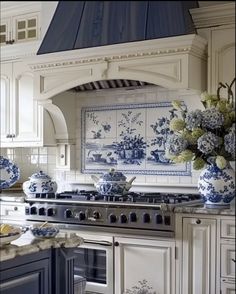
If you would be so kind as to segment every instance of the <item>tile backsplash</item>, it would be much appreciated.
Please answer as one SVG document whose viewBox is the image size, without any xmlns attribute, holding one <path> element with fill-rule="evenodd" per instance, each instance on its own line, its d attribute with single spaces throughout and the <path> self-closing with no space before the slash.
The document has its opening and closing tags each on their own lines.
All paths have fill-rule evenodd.
<svg viewBox="0 0 236 294">
<path fill-rule="evenodd" d="M 23 182 L 27 180 L 32 174 L 41 170 L 43 171 L 52 177 L 55 177 L 56 157 L 56 147 L 41 147 L 37 148 L 36 147 L 32 148 L 1 148 L 1 155 L 8 158 L 14 162 L 20 169 L 20 178 L 19 182 Z"/>
<path fill-rule="evenodd" d="M 170 102 L 177 99 L 185 101 L 191 108 L 197 108 L 200 103 L 200 95 L 187 90 L 169 90 L 156 86 L 148 86 L 143 88 L 133 88 L 111 89 L 81 92 L 77 94 L 76 119 L 76 170 L 65 171 L 56 169 L 56 147 L 24 148 L 1 148 L 1 155 L 5 156 L 14 161 L 19 166 L 21 173 L 20 182 L 24 182 L 30 176 L 35 172 L 42 170 L 58 182 L 60 191 L 65 189 L 72 184 L 75 185 L 92 185 L 91 174 L 81 173 L 81 148 L 82 134 L 81 129 L 82 125 L 81 118 L 81 111 L 83 107 L 90 107 L 109 106 L 122 104 L 133 105 L 139 103 L 143 104 L 148 103 Z M 180 175 L 157 175 L 137 174 L 136 179 L 133 183 L 135 189 L 146 189 L 153 187 L 158 190 L 172 189 L 176 188 L 185 189 L 196 189 L 196 185 L 199 173 L 193 170 L 190 175 L 178 176 Z M 125 172 L 128 178 L 132 176 Z"/>
</svg>

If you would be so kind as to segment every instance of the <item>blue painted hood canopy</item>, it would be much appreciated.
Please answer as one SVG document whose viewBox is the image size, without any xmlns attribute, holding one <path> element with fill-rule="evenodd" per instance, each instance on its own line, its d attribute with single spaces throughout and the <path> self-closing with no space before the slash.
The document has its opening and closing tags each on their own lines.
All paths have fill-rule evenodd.
<svg viewBox="0 0 236 294">
<path fill-rule="evenodd" d="M 39 49 L 37 55 L 49 53 L 77 49 L 137 41 L 162 38 L 187 34 L 196 33 L 194 27 L 189 10 L 198 7 L 198 1 L 59 1 L 58 5 L 50 25 Z"/>
</svg>

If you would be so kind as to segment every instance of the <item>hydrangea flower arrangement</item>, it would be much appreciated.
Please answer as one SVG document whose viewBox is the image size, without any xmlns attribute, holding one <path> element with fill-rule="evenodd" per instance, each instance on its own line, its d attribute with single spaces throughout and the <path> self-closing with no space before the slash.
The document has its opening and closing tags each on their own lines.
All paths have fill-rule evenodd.
<svg viewBox="0 0 236 294">
<path fill-rule="evenodd" d="M 177 163 L 193 161 L 193 168 L 197 170 L 204 168 L 206 164 L 214 163 L 221 169 L 226 167 L 228 161 L 232 161 L 235 160 L 235 104 L 234 106 L 232 87 L 235 81 L 235 78 L 230 85 L 221 83 L 220 83 L 217 91 L 217 95 L 208 94 L 207 92 L 201 93 L 201 101 L 204 107 L 204 110 L 197 109 L 189 112 L 184 104 L 177 100 L 172 102 L 173 108 L 175 114 L 174 118 L 170 121 L 170 129 L 174 132 L 168 138 L 166 144 L 166 151 L 165 156 L 174 162 Z M 227 88 L 228 98 L 220 98 L 220 88 Z M 179 118 L 178 113 L 180 113 L 181 118 Z"/>
</svg>

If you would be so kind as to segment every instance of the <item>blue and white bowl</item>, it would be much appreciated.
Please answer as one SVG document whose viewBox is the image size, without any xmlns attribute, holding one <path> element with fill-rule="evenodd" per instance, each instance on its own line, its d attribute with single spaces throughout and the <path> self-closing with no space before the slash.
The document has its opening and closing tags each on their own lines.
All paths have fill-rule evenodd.
<svg viewBox="0 0 236 294">
<path fill-rule="evenodd" d="M 53 238 L 58 234 L 59 230 L 58 228 L 49 225 L 44 227 L 40 227 L 40 225 L 36 225 L 38 226 L 32 226 L 30 229 L 30 230 L 34 237 L 39 238 Z"/>
</svg>

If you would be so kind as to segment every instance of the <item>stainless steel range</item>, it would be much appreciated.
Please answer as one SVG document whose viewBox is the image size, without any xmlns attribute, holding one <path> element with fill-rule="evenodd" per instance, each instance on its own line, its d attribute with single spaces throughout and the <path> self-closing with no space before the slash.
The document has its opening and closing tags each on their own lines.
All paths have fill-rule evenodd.
<svg viewBox="0 0 236 294">
<path fill-rule="evenodd" d="M 184 205 L 191 205 L 197 203 L 202 202 L 200 195 L 196 194 L 150 193 L 140 193 L 130 192 L 124 196 L 114 195 L 110 196 L 102 195 L 95 191 L 77 191 L 66 191 L 62 193 L 54 194 L 35 194 L 34 198 L 27 198 L 28 205 L 25 212 L 27 220 L 43 221 L 47 221 L 60 224 L 65 224 L 78 225 L 85 228 L 98 228 L 103 231 L 110 232 L 137 233 L 137 231 L 145 235 L 153 235 L 173 237 L 175 229 L 174 213 L 173 211 L 174 207 Z"/>
</svg>

